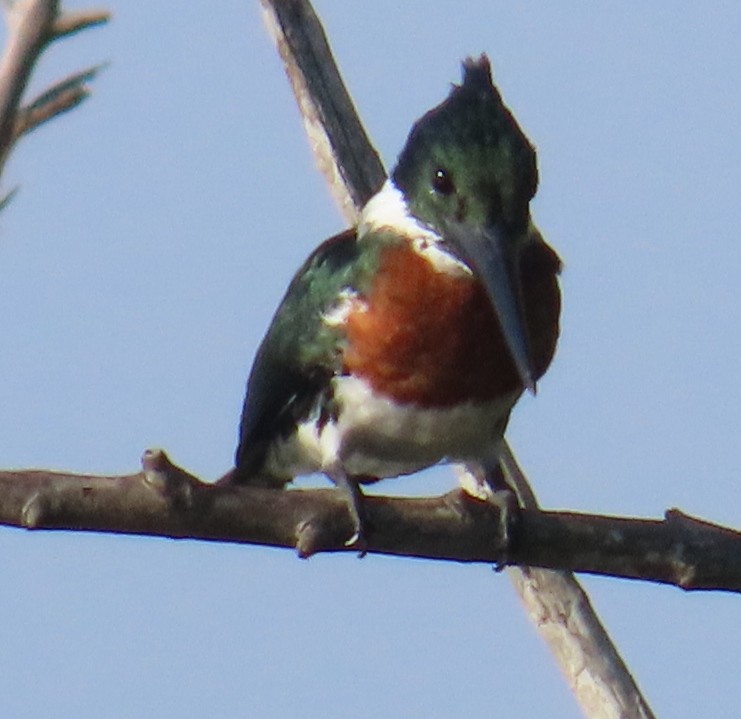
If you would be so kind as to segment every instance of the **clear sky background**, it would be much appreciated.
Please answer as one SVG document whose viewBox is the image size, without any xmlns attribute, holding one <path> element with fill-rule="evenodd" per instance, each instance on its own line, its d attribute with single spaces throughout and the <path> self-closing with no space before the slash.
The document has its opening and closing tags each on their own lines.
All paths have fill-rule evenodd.
<svg viewBox="0 0 741 719">
<path fill-rule="evenodd" d="M 414 120 L 445 97 L 466 54 L 489 53 L 502 94 L 539 150 L 541 185 L 533 209 L 541 230 L 565 260 L 563 328 L 558 355 L 536 398 L 526 397 L 516 411 L 509 436 L 545 507 L 658 518 L 669 506 L 732 526 L 741 526 L 738 429 L 741 424 L 738 201 L 741 178 L 741 5 L 726 3 L 625 4 L 465 2 L 317 2 L 352 95 L 387 165 L 392 165 Z M 144 447 L 164 446 L 175 461 L 210 480 L 230 467 L 245 380 L 252 357 L 291 275 L 314 245 L 344 226 L 313 163 L 282 67 L 263 29 L 256 0 L 182 3 L 113 1 L 113 24 L 67 40 L 47 53 L 33 82 L 36 88 L 91 63 L 111 60 L 87 105 L 24 139 L 3 176 L 4 189 L 22 188 L 0 221 L 0 468 L 45 467 L 95 473 L 132 473 Z M 302 563 L 289 550 L 74 533 L 34 533 L 2 527 L 0 534 L 0 690 L 3 717 L 199 717 L 320 718 L 542 716 L 564 719 L 580 715 L 549 654 L 525 619 L 507 579 L 486 567 L 373 557 L 321 556 Z M 741 597 L 584 576 L 592 600 L 660 717 L 733 716 L 741 702 L 737 656 L 741 638 Z M 377 492 L 440 493 L 455 484 L 449 469 L 376 485 Z"/>
</svg>

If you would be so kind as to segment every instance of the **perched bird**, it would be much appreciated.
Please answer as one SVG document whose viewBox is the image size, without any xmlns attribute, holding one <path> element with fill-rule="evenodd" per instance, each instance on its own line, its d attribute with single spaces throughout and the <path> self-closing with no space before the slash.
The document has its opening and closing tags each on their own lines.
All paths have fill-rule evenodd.
<svg viewBox="0 0 741 719">
<path fill-rule="evenodd" d="M 557 278 L 561 262 L 531 221 L 529 206 L 538 182 L 535 152 L 492 83 L 488 58 L 464 61 L 462 85 L 453 87 L 447 99 L 415 123 L 391 177 L 363 209 L 358 226 L 326 241 L 314 251 L 294 277 L 260 347 L 248 381 L 232 482 L 280 488 L 297 475 L 323 471 L 345 494 L 356 532 L 347 545 L 363 547 L 365 526 L 360 484 L 411 473 L 442 461 L 478 463 L 484 467 L 496 466 L 509 413 L 525 389 L 532 391 L 552 360 L 559 330 L 560 294 Z"/>
</svg>

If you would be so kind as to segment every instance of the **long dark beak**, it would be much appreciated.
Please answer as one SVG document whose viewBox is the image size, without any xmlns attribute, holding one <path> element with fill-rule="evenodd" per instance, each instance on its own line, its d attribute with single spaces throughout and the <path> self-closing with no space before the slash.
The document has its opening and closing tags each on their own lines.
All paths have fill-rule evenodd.
<svg viewBox="0 0 741 719">
<path fill-rule="evenodd" d="M 534 394 L 537 389 L 529 350 L 517 270 L 515 245 L 510 232 L 500 225 L 480 227 L 463 223 L 451 223 L 445 229 L 445 236 L 455 251 L 483 284 L 499 320 L 507 347 L 524 387 Z"/>
</svg>

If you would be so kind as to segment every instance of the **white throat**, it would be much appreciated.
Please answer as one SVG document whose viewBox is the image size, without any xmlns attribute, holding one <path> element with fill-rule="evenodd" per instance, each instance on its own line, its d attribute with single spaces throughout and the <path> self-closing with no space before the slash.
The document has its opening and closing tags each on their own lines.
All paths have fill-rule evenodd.
<svg viewBox="0 0 741 719">
<path fill-rule="evenodd" d="M 410 214 L 402 193 L 389 177 L 379 191 L 367 202 L 360 215 L 358 227 L 359 238 L 370 232 L 386 229 L 413 237 L 427 237 L 431 240 L 440 241 L 439 235 L 420 223 L 417 219 Z"/>
<path fill-rule="evenodd" d="M 445 249 L 443 239 L 435 232 L 422 224 L 410 213 L 402 193 L 389 177 L 378 192 L 367 202 L 360 215 L 358 226 L 358 238 L 360 239 L 373 232 L 388 230 L 397 234 L 402 234 L 409 238 L 415 251 L 429 262 L 439 272 L 447 274 L 472 275 L 469 267 Z"/>
</svg>

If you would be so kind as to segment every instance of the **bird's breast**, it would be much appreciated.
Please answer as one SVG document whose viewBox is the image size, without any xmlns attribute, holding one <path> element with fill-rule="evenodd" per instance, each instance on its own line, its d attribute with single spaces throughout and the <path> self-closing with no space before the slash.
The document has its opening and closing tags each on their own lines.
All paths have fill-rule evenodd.
<svg viewBox="0 0 741 719">
<path fill-rule="evenodd" d="M 518 390 L 519 380 L 494 313 L 483 287 L 470 273 L 443 271 L 408 244 L 389 246 L 382 251 L 377 268 L 364 298 L 345 319 L 346 348 L 343 359 L 345 373 L 364 379 L 375 392 L 402 405 L 409 404 L 429 408 L 451 407 L 469 402 L 488 402 Z"/>
</svg>

